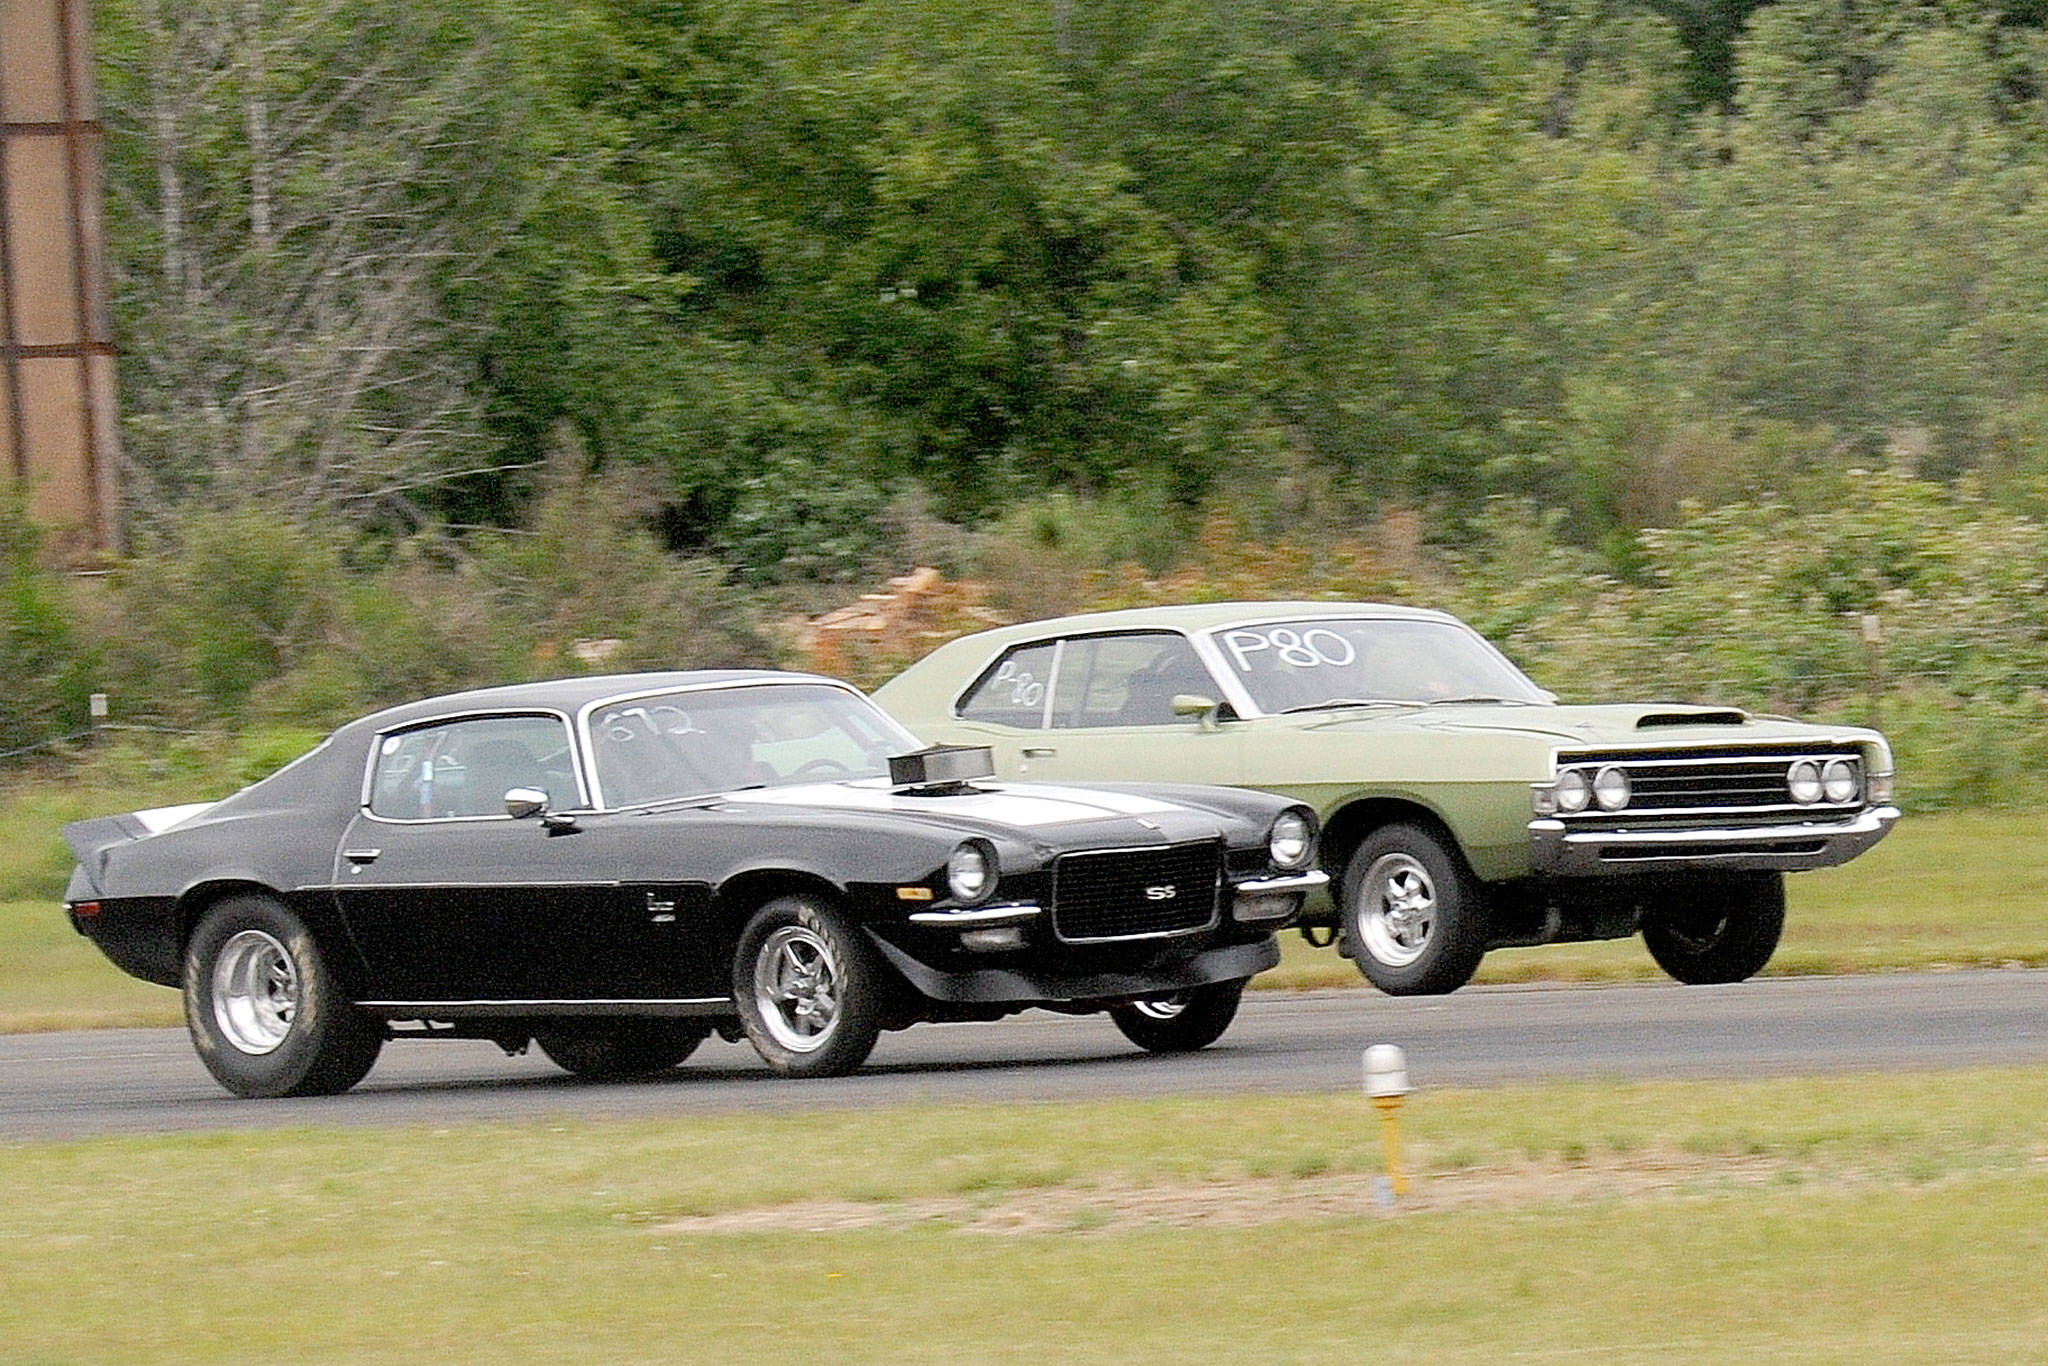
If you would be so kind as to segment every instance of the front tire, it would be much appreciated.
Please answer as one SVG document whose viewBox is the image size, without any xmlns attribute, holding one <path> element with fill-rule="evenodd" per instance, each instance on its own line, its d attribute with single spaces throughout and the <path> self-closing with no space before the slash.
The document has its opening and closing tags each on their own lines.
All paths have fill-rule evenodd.
<svg viewBox="0 0 2048 1366">
<path fill-rule="evenodd" d="M 1653 959 L 1672 978 L 1689 985 L 1725 984 L 1745 980 L 1759 972 L 1771 959 L 1781 936 L 1785 913 L 1783 874 L 1766 873 L 1726 878 L 1674 888 L 1662 901 L 1657 915 L 1644 921 L 1641 934 Z"/>
<path fill-rule="evenodd" d="M 710 1034 L 710 1022 L 699 1018 L 639 1019 L 563 1023 L 535 1031 L 535 1043 L 549 1059 L 571 1075 L 590 1080 L 608 1080 L 653 1075 L 670 1070 L 685 1061 Z"/>
<path fill-rule="evenodd" d="M 1142 999 L 1109 1008 L 1109 1013 L 1118 1030 L 1139 1047 L 1154 1053 L 1177 1053 L 1197 1051 L 1216 1041 L 1228 1028 L 1237 1013 L 1245 983 L 1241 980 L 1200 986 L 1187 991 Z"/>
<path fill-rule="evenodd" d="M 1468 983 L 1485 953 L 1487 936 L 1484 891 L 1459 858 L 1434 832 L 1417 825 L 1395 823 L 1373 832 L 1351 857 L 1343 881 L 1343 933 L 1359 970 L 1373 985 L 1393 995 L 1447 994 Z"/>
<path fill-rule="evenodd" d="M 183 966 L 184 1005 L 189 1032 L 202 1063 L 224 1088 L 243 1099 L 337 1094 L 348 1090 L 370 1072 L 382 1047 L 382 1027 L 354 1009 L 335 977 L 320 946 L 301 918 L 281 902 L 269 896 L 247 895 L 224 898 L 203 915 L 188 945 Z"/>
<path fill-rule="evenodd" d="M 755 914 L 741 935 L 733 966 L 734 996 L 746 1034 L 769 1068 L 784 1076 L 805 1078 L 843 1075 L 858 1069 L 872 1050 L 880 1033 L 886 969 L 857 929 L 836 910 L 809 896 L 790 896 L 770 901 Z"/>
</svg>

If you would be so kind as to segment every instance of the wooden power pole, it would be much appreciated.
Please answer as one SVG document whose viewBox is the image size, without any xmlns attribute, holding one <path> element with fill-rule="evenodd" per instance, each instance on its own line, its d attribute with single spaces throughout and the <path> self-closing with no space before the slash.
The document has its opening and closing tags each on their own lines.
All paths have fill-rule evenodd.
<svg viewBox="0 0 2048 1366">
<path fill-rule="evenodd" d="M 0 0 L 0 487 L 13 487 L 51 534 L 52 548 L 61 559 L 81 562 L 122 547 L 116 470 L 118 439 L 114 360 L 101 206 L 104 129 L 97 116 L 88 0 Z"/>
</svg>

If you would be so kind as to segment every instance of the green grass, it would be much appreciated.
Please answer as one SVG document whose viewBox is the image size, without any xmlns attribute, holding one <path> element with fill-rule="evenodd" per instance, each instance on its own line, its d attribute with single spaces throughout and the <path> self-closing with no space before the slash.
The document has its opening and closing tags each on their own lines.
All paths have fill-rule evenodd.
<svg viewBox="0 0 2048 1366">
<path fill-rule="evenodd" d="M 2048 1068 L 1740 1084 L 1595 1084 L 1418 1093 L 1404 1114 L 1415 1193 L 1389 1211 L 1368 1195 L 1379 1161 L 1378 1119 L 1359 1096 L 1221 1098 L 383 1131 L 321 1130 L 0 1146 L 0 1358 L 12 1362 L 638 1362 L 829 1355 L 834 1361 L 1391 1360 L 2003 1361 L 2039 1358 L 2048 1328 L 2038 1269 L 2048 1261 Z M 834 1232 L 812 1227 L 826 1200 L 869 1216 Z M 1020 1216 L 1077 1199 L 1096 1201 L 1046 1227 Z M 678 1220 L 739 1214 L 753 1226 L 706 1233 Z"/>
</svg>

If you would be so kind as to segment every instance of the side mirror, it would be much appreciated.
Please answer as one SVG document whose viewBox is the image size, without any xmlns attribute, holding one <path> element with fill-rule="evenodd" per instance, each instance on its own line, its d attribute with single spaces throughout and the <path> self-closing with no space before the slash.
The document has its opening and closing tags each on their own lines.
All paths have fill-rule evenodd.
<svg viewBox="0 0 2048 1366">
<path fill-rule="evenodd" d="M 547 805 L 547 793 L 536 788 L 514 787 L 504 794 L 504 804 L 507 814 L 515 819 L 527 819 L 544 813 Z"/>
<path fill-rule="evenodd" d="M 1176 694 L 1171 698 L 1170 707 L 1175 716 L 1196 718 L 1201 731 L 1215 731 L 1222 720 L 1236 714 L 1228 704 L 1209 697 L 1197 694 Z"/>
</svg>

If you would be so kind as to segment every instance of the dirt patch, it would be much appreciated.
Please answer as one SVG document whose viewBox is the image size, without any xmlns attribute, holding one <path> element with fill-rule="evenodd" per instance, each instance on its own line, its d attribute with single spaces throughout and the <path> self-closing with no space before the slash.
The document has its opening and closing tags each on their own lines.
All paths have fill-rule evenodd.
<svg viewBox="0 0 2048 1366">
<path fill-rule="evenodd" d="M 1141 1226 L 1194 1227 L 1247 1227 L 1287 1221 L 1363 1216 L 1385 1217 L 1466 1208 L 1510 1208 L 1544 1204 L 1693 1195 L 1790 1179 L 1797 1169 L 1779 1159 L 1639 1153 L 1560 1162 L 1474 1167 L 1413 1178 L 1409 1193 L 1393 1197 L 1379 1175 L 1350 1173 L 1292 1178 L 1251 1177 L 1195 1183 L 1145 1184 L 1111 1181 L 884 1201 L 816 1200 L 678 1219 L 654 1227 L 664 1234 L 787 1232 L 817 1233 L 939 1225 L 970 1233 L 1009 1234 L 1111 1230 Z"/>
</svg>

